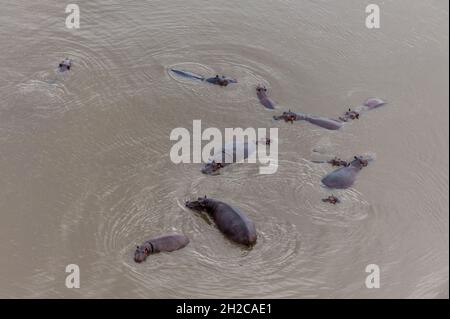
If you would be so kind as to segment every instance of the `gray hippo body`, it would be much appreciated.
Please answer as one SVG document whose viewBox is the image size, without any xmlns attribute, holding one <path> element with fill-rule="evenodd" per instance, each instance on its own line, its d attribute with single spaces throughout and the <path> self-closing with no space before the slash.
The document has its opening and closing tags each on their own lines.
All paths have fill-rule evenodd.
<svg viewBox="0 0 450 319">
<path fill-rule="evenodd" d="M 224 147 L 212 156 L 202 169 L 202 173 L 210 175 L 216 175 L 220 174 L 219 170 L 231 164 L 247 159 L 250 155 L 254 153 L 256 149 L 256 143 L 245 143 L 233 142 L 224 145 Z"/>
<path fill-rule="evenodd" d="M 135 253 L 134 260 L 139 263 L 143 261 L 151 254 L 162 252 L 169 252 L 180 249 L 186 246 L 189 242 L 189 240 L 186 236 L 178 234 L 172 234 L 151 239 L 147 241 L 143 244 L 141 246 L 137 246 Z"/>
<path fill-rule="evenodd" d="M 201 170 L 203 174 L 212 175 L 219 175 L 221 169 L 233 163 L 237 163 L 246 159 L 253 154 L 256 150 L 257 141 L 242 142 L 234 141 L 224 145 L 221 150 L 217 151 L 209 160 L 204 166 Z M 271 140 L 267 138 L 267 139 L 261 141 L 267 145 L 269 145 Z"/>
<path fill-rule="evenodd" d="M 331 130 L 337 130 L 341 128 L 343 124 L 341 121 L 334 119 L 318 116 L 301 113 L 297 113 L 289 111 L 287 112 L 283 112 L 282 115 L 272 117 L 276 120 L 280 120 L 282 119 L 287 122 L 291 122 L 295 121 L 304 120 L 320 127 Z"/>
<path fill-rule="evenodd" d="M 341 128 L 343 124 L 342 122 L 335 119 L 323 117 L 312 115 L 305 115 L 304 121 L 305 120 L 313 124 L 329 130 L 337 130 Z"/>
<path fill-rule="evenodd" d="M 350 162 L 347 166 L 339 168 L 329 173 L 322 178 L 322 183 L 326 186 L 330 188 L 338 188 L 340 189 L 347 188 L 353 185 L 355 181 L 357 175 L 363 167 L 367 166 L 368 160 L 363 159 L 355 156 L 354 160 Z"/>
<path fill-rule="evenodd" d="M 184 77 L 198 80 L 203 81 L 206 79 L 203 76 L 193 73 L 189 71 L 180 70 L 174 69 L 170 69 L 171 71 L 180 76 Z"/>
<path fill-rule="evenodd" d="M 243 245 L 250 246 L 256 243 L 257 237 L 254 223 L 243 213 L 238 209 L 218 200 L 208 198 L 204 197 L 205 198 L 199 198 L 195 201 L 190 201 L 186 202 L 186 207 L 194 210 L 207 212 L 213 219 L 220 231 L 233 241 Z"/>
<path fill-rule="evenodd" d="M 275 102 L 268 97 L 267 94 L 267 90 L 265 87 L 261 86 L 257 86 L 256 90 L 258 99 L 262 105 L 269 109 L 274 109 L 275 107 Z"/>
<path fill-rule="evenodd" d="M 387 102 L 379 98 L 370 98 L 366 100 L 363 105 L 369 109 L 373 109 L 383 105 L 387 104 Z"/>
<path fill-rule="evenodd" d="M 221 76 L 217 75 L 213 77 L 206 78 L 202 76 L 189 71 L 174 69 L 172 67 L 171 71 L 176 74 L 183 77 L 202 81 L 205 81 L 209 83 L 221 86 L 226 86 L 231 83 L 237 83 L 237 80 L 225 76 Z"/>
</svg>

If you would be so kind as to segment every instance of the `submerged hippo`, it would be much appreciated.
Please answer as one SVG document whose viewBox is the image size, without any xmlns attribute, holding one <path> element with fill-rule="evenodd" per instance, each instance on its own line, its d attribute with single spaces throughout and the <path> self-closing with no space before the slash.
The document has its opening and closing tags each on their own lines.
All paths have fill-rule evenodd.
<svg viewBox="0 0 450 319">
<path fill-rule="evenodd" d="M 244 214 L 240 210 L 220 201 L 205 197 L 203 198 L 198 198 L 198 200 L 192 201 L 187 201 L 185 205 L 189 208 L 198 211 L 206 211 L 213 219 L 220 231 L 226 235 L 230 239 L 235 242 L 248 246 L 255 244 L 257 239 L 256 231 L 254 223 Z"/>
<path fill-rule="evenodd" d="M 186 246 L 189 242 L 189 240 L 186 236 L 178 234 L 170 234 L 172 235 L 167 235 L 148 240 L 143 244 L 141 246 L 137 246 L 134 256 L 134 260 L 139 263 L 144 261 L 150 254 L 161 252 L 169 252 L 180 249 Z"/>
<path fill-rule="evenodd" d="M 237 83 L 237 80 L 223 76 L 216 75 L 216 76 L 208 78 L 206 78 L 200 75 L 187 71 L 175 69 L 170 69 L 172 72 L 183 77 L 204 81 L 221 86 L 226 86 L 231 83 Z"/>
<path fill-rule="evenodd" d="M 258 141 L 253 141 L 241 143 L 236 141 L 225 144 L 219 151 L 214 154 L 204 166 L 201 171 L 205 174 L 210 175 L 218 175 L 220 174 L 219 170 L 233 163 L 237 163 L 246 159 L 254 153 L 255 153 Z M 271 144 L 271 139 L 268 138 L 260 140 L 267 145 Z"/>
<path fill-rule="evenodd" d="M 357 175 L 362 168 L 368 166 L 368 159 L 363 159 L 365 158 L 355 156 L 353 160 L 346 166 L 337 169 L 329 173 L 322 178 L 322 183 L 330 188 L 347 188 L 353 185 L 355 181 Z"/>
<path fill-rule="evenodd" d="M 72 60 L 66 58 L 61 62 L 59 63 L 58 68 L 59 72 L 62 72 L 69 71 L 72 65 Z"/>
<path fill-rule="evenodd" d="M 275 107 L 275 102 L 268 97 L 267 94 L 267 88 L 263 86 L 259 85 L 258 85 L 256 89 L 258 99 L 262 105 L 269 109 L 274 109 Z"/>
<path fill-rule="evenodd" d="M 349 164 L 350 163 L 337 157 L 335 157 L 332 159 L 327 161 L 327 163 L 331 164 L 333 166 L 348 166 Z"/>
<path fill-rule="evenodd" d="M 302 113 L 297 113 L 289 111 L 287 112 L 283 112 L 281 115 L 272 117 L 276 120 L 285 120 L 285 122 L 292 122 L 297 121 L 304 120 L 320 127 L 331 130 L 337 130 L 341 128 L 343 124 L 343 122 L 335 119 L 306 114 Z"/>
<path fill-rule="evenodd" d="M 231 83 L 237 83 L 237 81 L 236 80 L 222 75 L 223 76 L 216 75 L 215 77 L 211 77 L 206 79 L 207 82 L 221 86 L 226 86 Z"/>
<path fill-rule="evenodd" d="M 340 203 L 340 201 L 336 196 L 332 195 L 331 195 L 326 198 L 321 199 L 323 200 L 321 201 L 326 202 L 336 205 L 334 204 Z"/>
</svg>

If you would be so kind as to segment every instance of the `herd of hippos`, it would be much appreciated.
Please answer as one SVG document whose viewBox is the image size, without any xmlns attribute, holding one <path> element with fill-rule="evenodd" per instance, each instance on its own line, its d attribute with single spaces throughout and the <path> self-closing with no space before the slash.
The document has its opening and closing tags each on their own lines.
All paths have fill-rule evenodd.
<svg viewBox="0 0 450 319">
<path fill-rule="evenodd" d="M 214 221 L 218 228 L 227 238 L 241 245 L 250 246 L 255 245 L 257 238 L 256 229 L 252 220 L 237 208 L 218 200 L 205 197 L 186 202 L 185 206 L 192 210 L 206 212 Z M 287 122 L 291 122 L 303 120 L 329 130 L 339 130 L 347 121 L 359 119 L 361 111 L 374 109 L 387 103 L 381 99 L 377 98 L 368 98 L 358 110 L 349 109 L 343 115 L 336 119 L 301 113 L 286 111 L 277 116 L 273 116 L 273 120 L 283 120 Z M 324 185 L 332 189 L 343 189 L 352 186 L 360 170 L 368 165 L 372 158 L 360 156 L 354 156 L 352 160 L 346 161 L 336 157 L 325 162 L 339 168 L 325 175 L 321 180 Z M 184 247 L 189 243 L 189 238 L 180 234 L 170 234 L 148 240 L 136 248 L 134 255 L 134 261 L 138 263 L 143 262 L 150 254 L 175 251 Z M 202 174 L 215 175 L 229 163 L 224 160 L 224 156 L 236 156 L 236 150 L 240 147 L 244 148 L 244 160 L 255 150 L 255 146 L 245 142 L 243 145 L 231 145 L 231 153 L 225 147 L 211 158 L 202 169 Z M 191 72 L 174 68 L 170 69 L 176 75 L 221 86 L 226 86 L 233 83 L 237 83 L 237 80 L 219 75 L 207 78 Z M 267 94 L 267 89 L 259 84 L 256 88 L 256 94 L 261 104 L 268 109 L 275 109 L 276 104 Z M 59 72 L 65 72 L 70 70 L 72 66 L 72 60 L 66 58 L 60 63 L 58 68 Z M 321 201 L 336 204 L 340 202 L 333 194 Z M 269 144 L 271 139 L 266 139 L 265 143 Z M 234 157 L 234 162 L 240 161 Z"/>
</svg>

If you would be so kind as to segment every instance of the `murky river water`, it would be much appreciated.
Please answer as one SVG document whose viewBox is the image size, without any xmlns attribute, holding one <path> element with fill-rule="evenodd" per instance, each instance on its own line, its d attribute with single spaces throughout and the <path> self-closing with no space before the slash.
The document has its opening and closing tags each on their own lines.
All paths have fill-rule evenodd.
<svg viewBox="0 0 450 319">
<path fill-rule="evenodd" d="M 337 1 L 178 1 L 77 1 L 81 11 L 81 29 L 65 29 L 65 3 L 51 1 L 0 0 L 0 297 L 108 297 L 183 298 L 187 297 L 388 298 L 448 298 L 449 213 L 448 1 L 380 1 L 381 29 L 365 28 L 365 6 L 371 2 L 355 0 Z M 237 165 L 214 177 L 200 174 L 200 164 L 173 164 L 169 159 L 171 129 L 178 127 L 192 128 L 192 120 L 201 118 L 203 127 L 279 127 L 279 170 L 274 175 L 260 175 L 256 165 Z M 250 250 L 231 243 L 205 218 L 182 207 L 185 200 L 206 194 L 240 207 L 256 224 L 259 242 Z M 375 154 L 376 160 L 363 170 L 352 188 L 333 192 L 321 186 L 320 178 L 333 168 L 326 164 L 311 163 L 314 149 L 345 158 L 362 153 Z M 360 105 L 369 95 L 386 99 L 390 104 L 361 116 L 338 131 L 328 131 L 304 122 L 291 124 L 271 121 L 272 115 L 287 110 L 337 117 L 350 106 Z M 180 231 L 191 239 L 189 246 L 175 253 L 153 255 L 140 265 L 132 260 L 135 245 L 157 235 Z M 238 79 L 240 83 L 225 88 L 172 78 L 167 70 L 175 64 L 204 75 L 225 74 Z M 266 110 L 259 104 L 254 90 L 257 83 L 265 83 L 279 108 L 275 111 Z M 82 285 L 78 290 L 65 288 L 66 264 L 79 264 Z M 377 264 L 381 270 L 380 289 L 366 289 L 366 265 Z M 72 71 L 59 75 L 54 70 L 64 56 L 74 59 Z M 340 197 L 343 203 L 333 206 L 320 200 L 332 193 Z"/>
</svg>

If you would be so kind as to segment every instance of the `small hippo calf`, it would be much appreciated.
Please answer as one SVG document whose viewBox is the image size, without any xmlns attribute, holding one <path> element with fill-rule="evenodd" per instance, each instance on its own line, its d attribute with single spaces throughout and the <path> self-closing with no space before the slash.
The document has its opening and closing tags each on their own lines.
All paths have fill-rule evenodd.
<svg viewBox="0 0 450 319">
<path fill-rule="evenodd" d="M 147 241 L 143 244 L 141 246 L 137 246 L 134 257 L 134 261 L 138 263 L 142 262 L 151 254 L 162 252 L 169 252 L 177 250 L 182 248 L 186 246 L 189 242 L 189 240 L 186 236 L 178 234 L 167 235 L 158 237 Z"/>
</svg>

